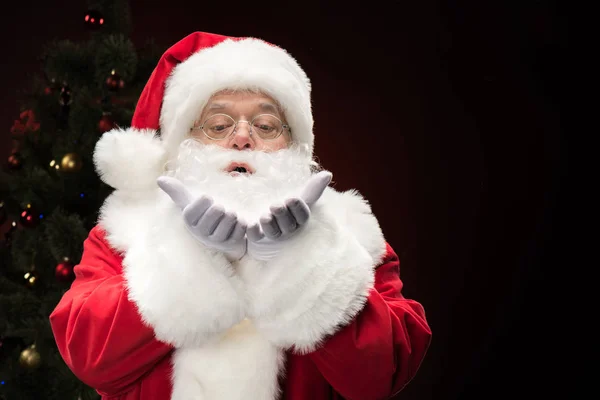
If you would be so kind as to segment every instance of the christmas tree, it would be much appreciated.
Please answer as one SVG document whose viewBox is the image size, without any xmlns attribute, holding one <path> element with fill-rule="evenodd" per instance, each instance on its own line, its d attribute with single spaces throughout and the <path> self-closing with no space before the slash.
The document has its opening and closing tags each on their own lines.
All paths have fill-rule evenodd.
<svg viewBox="0 0 600 400">
<path fill-rule="evenodd" d="M 151 41 L 136 47 L 130 38 L 131 22 L 129 4 L 124 0 L 89 1 L 82 9 L 81 23 L 84 39 L 75 41 L 67 39 L 49 41 L 41 57 L 39 74 L 26 83 L 17 100 L 22 110 L 12 126 L 13 150 L 6 157 L 0 180 L 0 224 L 5 232 L 0 243 L 0 400 L 83 399 L 98 399 L 98 395 L 72 374 L 58 352 L 49 324 L 49 315 L 74 279 L 74 267 L 80 259 L 85 238 L 97 220 L 99 209 L 111 189 L 100 180 L 93 166 L 93 153 L 96 142 L 105 131 L 130 124 L 137 99 L 163 51 Z"/>
</svg>

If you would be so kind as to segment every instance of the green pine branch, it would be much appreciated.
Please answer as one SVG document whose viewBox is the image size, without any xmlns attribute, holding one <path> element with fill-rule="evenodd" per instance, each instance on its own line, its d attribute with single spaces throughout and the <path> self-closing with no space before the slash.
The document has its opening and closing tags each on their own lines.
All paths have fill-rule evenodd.
<svg viewBox="0 0 600 400">
<path fill-rule="evenodd" d="M 48 218 L 44 225 L 44 237 L 50 252 L 57 263 L 61 261 L 64 257 L 68 257 L 73 262 L 79 261 L 83 251 L 83 244 L 89 232 L 84 226 L 82 219 L 77 214 L 70 214 L 61 208 L 57 208 Z"/>
<path fill-rule="evenodd" d="M 120 34 L 112 34 L 104 37 L 98 44 L 93 44 L 94 48 L 95 56 L 94 60 L 96 81 L 101 83 L 101 87 L 104 87 L 105 81 L 110 74 L 114 70 L 124 82 L 130 82 L 135 75 L 138 59 L 136 50 L 131 40 Z"/>
</svg>

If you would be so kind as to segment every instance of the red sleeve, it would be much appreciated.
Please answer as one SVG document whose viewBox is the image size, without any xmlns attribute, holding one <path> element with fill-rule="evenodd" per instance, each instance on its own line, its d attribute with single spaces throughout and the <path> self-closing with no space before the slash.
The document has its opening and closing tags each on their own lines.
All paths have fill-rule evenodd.
<svg viewBox="0 0 600 400">
<path fill-rule="evenodd" d="M 365 306 L 352 323 L 343 328 L 325 342 L 324 345 L 309 355 L 325 378 L 340 395 L 349 400 L 364 400 L 387 399 L 397 393 L 410 381 L 417 371 L 428 349 L 431 338 L 431 331 L 426 319 L 423 307 L 415 301 L 404 298 L 401 293 L 403 284 L 399 276 L 399 259 L 388 243 L 386 257 L 375 273 L 375 288 L 371 293 Z"/>
<path fill-rule="evenodd" d="M 105 240 L 103 232 L 99 227 L 93 228 L 85 242 L 81 261 L 75 268 L 76 277 L 71 287 L 64 295 L 50 316 L 50 322 L 60 353 L 68 366 L 80 380 L 106 394 L 116 395 L 126 390 L 172 351 L 169 345 L 156 340 L 152 329 L 143 324 L 135 305 L 128 300 L 122 273 L 121 257 L 111 249 Z"/>
</svg>

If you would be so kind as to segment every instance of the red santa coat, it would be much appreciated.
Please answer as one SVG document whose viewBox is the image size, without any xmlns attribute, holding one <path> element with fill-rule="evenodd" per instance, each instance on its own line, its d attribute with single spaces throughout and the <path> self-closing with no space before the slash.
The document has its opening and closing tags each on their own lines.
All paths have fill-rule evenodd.
<svg viewBox="0 0 600 400">
<path fill-rule="evenodd" d="M 79 379 L 98 390 L 103 399 L 138 400 L 167 400 L 171 396 L 172 347 L 156 339 L 153 330 L 144 324 L 135 306 L 127 297 L 122 270 L 122 257 L 110 248 L 101 229 L 96 226 L 85 241 L 83 259 L 75 268 L 76 279 L 51 315 L 50 319 L 60 352 L 68 365 Z M 286 352 L 285 376 L 281 380 L 282 400 L 386 399 L 403 388 L 416 373 L 430 343 L 430 332 L 422 306 L 413 300 L 402 298 L 398 256 L 388 244 L 386 257 L 375 273 L 375 290 L 371 292 L 365 307 L 351 323 L 340 330 L 315 351 L 304 355 Z"/>
<path fill-rule="evenodd" d="M 260 263 L 247 257 L 232 266 L 221 253 L 209 251 L 188 235 L 176 206 L 157 188 L 129 191 L 131 177 L 115 183 L 115 173 L 110 180 L 117 190 L 104 203 L 99 223 L 85 241 L 82 261 L 75 267 L 76 279 L 49 318 L 60 352 L 68 366 L 82 381 L 97 389 L 104 399 L 149 400 L 232 400 L 243 399 L 264 400 L 387 399 L 402 389 L 415 376 L 429 346 L 431 333 L 421 304 L 403 297 L 398 258 L 383 236 L 368 204 L 355 192 L 340 193 L 328 188 L 311 214 L 311 223 L 272 261 Z M 130 136 L 121 133 L 117 140 L 107 135 L 101 139 L 96 164 L 104 157 L 117 165 L 114 148 L 105 142 L 134 141 L 127 147 L 142 152 L 153 139 L 137 132 Z M 111 174 L 109 170 L 100 168 L 101 175 Z"/>
</svg>

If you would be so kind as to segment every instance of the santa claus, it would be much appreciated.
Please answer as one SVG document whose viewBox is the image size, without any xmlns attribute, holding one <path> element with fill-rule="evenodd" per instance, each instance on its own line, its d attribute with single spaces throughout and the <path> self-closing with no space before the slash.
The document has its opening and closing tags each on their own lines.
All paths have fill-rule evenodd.
<svg viewBox="0 0 600 400">
<path fill-rule="evenodd" d="M 255 38 L 233 38 L 196 31 L 170 48 L 163 56 L 140 97 L 130 129 L 107 131 L 98 142 L 93 158 L 100 177 L 115 189 L 102 206 L 99 221 L 86 240 L 82 260 L 75 268 L 76 279 L 51 315 L 51 323 L 61 355 L 75 374 L 107 399 L 179 400 L 386 399 L 402 389 L 416 373 L 428 347 L 431 333 L 421 304 L 402 296 L 398 257 L 386 241 L 367 201 L 356 191 L 339 192 L 328 186 L 333 176 L 314 161 L 310 81 L 295 59 L 281 48 Z"/>
</svg>

